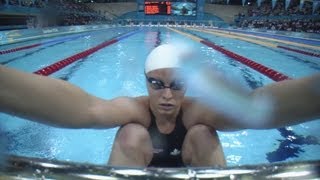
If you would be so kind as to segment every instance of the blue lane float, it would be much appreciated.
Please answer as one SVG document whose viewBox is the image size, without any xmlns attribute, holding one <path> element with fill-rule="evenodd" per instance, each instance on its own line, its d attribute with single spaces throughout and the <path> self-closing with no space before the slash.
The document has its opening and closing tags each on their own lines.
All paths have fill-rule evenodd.
<svg viewBox="0 0 320 180">
<path fill-rule="evenodd" d="M 242 30 L 230 29 L 218 29 L 220 30 L 232 32 L 235 32 L 244 34 L 248 34 L 260 36 L 262 37 L 273 38 L 287 41 L 299 43 L 308 45 L 319 46 L 320 44 L 320 40 L 316 39 L 310 39 L 298 37 L 291 37 L 284 35 L 274 34 L 270 34 L 259 32 L 246 31 Z"/>
<path fill-rule="evenodd" d="M 59 43 L 67 41 L 75 40 L 76 39 L 87 35 L 91 33 L 84 33 L 86 34 L 76 35 L 69 36 L 67 37 L 57 38 L 53 40 L 46 41 L 41 43 L 38 43 L 30 45 L 19 47 L 14 48 L 6 50 L 0 51 L 0 55 L 5 54 L 11 53 L 23 50 L 30 49 L 40 46 L 48 46 Z"/>
</svg>

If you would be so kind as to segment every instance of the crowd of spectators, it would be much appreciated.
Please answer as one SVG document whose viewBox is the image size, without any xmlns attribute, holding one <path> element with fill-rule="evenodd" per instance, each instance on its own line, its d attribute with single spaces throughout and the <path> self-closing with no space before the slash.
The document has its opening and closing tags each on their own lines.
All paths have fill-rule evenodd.
<svg viewBox="0 0 320 180">
<path fill-rule="evenodd" d="M 1 5 L 9 5 L 10 7 L 21 8 L 27 7 L 32 8 L 38 8 L 41 10 L 42 14 L 41 13 L 42 18 L 35 20 L 32 18 L 26 22 L 29 27 L 42 27 L 60 25 L 80 25 L 93 24 L 99 22 L 103 22 L 107 20 L 98 13 L 93 10 L 83 3 L 75 3 L 72 1 L 63 0 L 65 1 L 55 0 L 51 0 L 47 1 L 48 3 L 44 0 L 19 0 L 4 0 L 0 0 Z"/>
<path fill-rule="evenodd" d="M 241 27 L 246 28 L 256 28 L 272 30 L 288 31 L 301 32 L 320 33 L 320 20 L 306 19 L 271 19 L 267 20 L 243 20 L 240 25 Z"/>
<path fill-rule="evenodd" d="M 319 16 L 319 10 L 312 12 L 312 2 L 306 1 L 301 9 L 299 5 L 300 1 L 298 0 L 291 0 L 291 2 L 287 9 L 285 7 L 285 0 L 279 0 L 273 9 L 270 1 L 264 1 L 259 8 L 257 5 L 248 7 L 248 11 L 246 15 L 243 13 L 239 13 L 236 17 L 236 22 L 240 27 L 245 28 L 259 28 L 271 30 L 291 31 L 298 32 L 303 32 L 320 33 L 320 18 L 316 19 L 317 15 Z"/>
<path fill-rule="evenodd" d="M 260 7 L 254 6 L 249 6 L 247 14 L 249 17 L 266 16 L 278 16 L 297 15 L 311 15 L 313 14 L 312 10 L 312 2 L 308 1 L 305 1 L 303 6 L 300 10 L 299 3 L 300 5 L 300 0 L 291 0 L 290 4 L 287 8 L 286 10 L 285 5 L 285 1 L 283 0 L 278 0 L 274 8 L 272 10 L 272 5 L 270 1 L 266 1 L 262 2 Z M 316 11 L 314 14 L 319 14 L 319 11 Z"/>
<path fill-rule="evenodd" d="M 21 0 L 19 4 L 19 0 L 11 0 L 5 1 L 7 0 L 1 0 L 0 2 L 1 2 L 0 4 L 2 5 L 6 5 L 7 3 L 7 5 L 23 7 L 27 7 L 44 8 L 46 3 L 41 0 L 34 0 L 34 2 L 31 1 L 33 0 Z"/>
<path fill-rule="evenodd" d="M 48 6 L 54 10 L 52 11 L 58 12 L 57 16 L 58 16 L 59 21 L 57 25 L 83 25 L 95 23 L 98 21 L 100 22 L 106 20 L 96 12 L 85 5 L 87 4 L 81 3 L 75 3 L 68 1 L 59 2 L 61 1 L 59 0 L 54 1 L 50 0 Z"/>
<path fill-rule="evenodd" d="M 270 1 L 263 1 L 260 7 L 258 7 L 255 2 L 252 6 L 248 6 L 248 10 L 246 14 L 240 12 L 236 17 L 237 21 L 236 22 L 239 27 L 248 28 L 261 28 L 273 30 L 279 30 L 301 32 L 307 32 L 320 33 L 320 18 L 317 19 L 313 18 L 305 18 L 303 16 L 320 15 L 320 9 L 312 13 L 312 2 L 305 0 L 303 8 L 299 8 L 300 0 L 292 0 L 289 6 L 285 9 L 285 0 L 278 0 L 274 8 L 273 9 Z M 42 22 L 40 27 L 59 25 L 77 25 L 94 24 L 98 22 L 106 22 L 106 19 L 98 13 L 91 9 L 85 3 L 75 3 L 72 1 L 49 0 L 47 5 L 45 0 L 19 0 L 0 0 L 1 5 L 6 4 L 12 6 L 41 8 L 45 15 L 49 15 L 50 22 L 45 23 L 45 22 L 32 19 L 33 20 L 27 23 L 30 24 Z M 212 3 L 226 2 L 223 0 L 206 0 L 206 2 L 210 1 Z M 300 17 L 286 18 L 293 15 L 299 16 Z M 53 17 L 57 18 L 52 22 Z M 283 18 L 274 18 L 276 17 L 285 17 Z M 33 25 L 38 27 L 40 25 Z"/>
<path fill-rule="evenodd" d="M 69 14 L 61 16 L 61 20 L 59 25 L 65 26 L 74 25 L 86 25 L 94 23 L 95 25 L 98 22 L 104 22 L 107 20 L 101 16 L 91 15 L 82 15 L 72 14 Z"/>
<path fill-rule="evenodd" d="M 50 7 L 56 9 L 58 11 L 66 11 L 74 13 L 78 12 L 79 13 L 95 13 L 95 11 L 91 9 L 83 3 L 74 3 L 70 1 L 64 1 L 60 2 L 60 0 L 50 0 L 48 4 Z"/>
</svg>

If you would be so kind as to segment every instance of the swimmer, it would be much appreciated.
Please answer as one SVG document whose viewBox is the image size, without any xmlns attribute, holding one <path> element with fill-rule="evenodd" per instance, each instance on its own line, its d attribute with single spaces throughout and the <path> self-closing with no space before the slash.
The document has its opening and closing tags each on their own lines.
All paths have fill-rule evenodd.
<svg viewBox="0 0 320 180">
<path fill-rule="evenodd" d="M 228 117 L 225 112 L 203 103 L 196 98 L 185 96 L 186 90 L 185 79 L 179 75 L 182 55 L 173 45 L 165 44 L 157 47 L 148 55 L 145 65 L 145 73 L 148 96 L 132 97 L 119 97 L 109 100 L 98 98 L 67 82 L 52 78 L 22 72 L 2 66 L 0 66 L 0 111 L 6 113 L 18 116 L 49 125 L 66 128 L 108 128 L 120 126 L 115 138 L 108 164 L 114 166 L 153 167 L 215 166 L 225 166 L 226 162 L 221 144 L 216 131 L 226 131 L 246 129 L 263 129 L 276 128 L 293 125 L 320 118 L 320 74 L 293 80 L 288 80 L 268 85 L 254 90 L 247 95 L 246 99 L 253 102 L 259 97 L 267 96 L 271 98 L 273 110 L 265 123 L 241 123 L 244 117 Z"/>
</svg>

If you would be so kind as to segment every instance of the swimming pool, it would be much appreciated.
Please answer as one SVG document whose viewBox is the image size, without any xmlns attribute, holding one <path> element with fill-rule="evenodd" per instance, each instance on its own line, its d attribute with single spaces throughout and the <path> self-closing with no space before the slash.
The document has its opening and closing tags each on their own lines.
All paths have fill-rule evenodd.
<svg viewBox="0 0 320 180">
<path fill-rule="evenodd" d="M 273 80 L 209 47 L 196 41 L 184 34 L 162 27 L 127 27 L 123 28 L 111 28 L 90 33 L 83 33 L 78 36 L 71 35 L 1 46 L 0 51 L 39 43 L 43 44 L 33 48 L 0 55 L 0 63 L 27 72 L 34 72 L 60 60 L 94 47 L 117 36 L 118 41 L 103 48 L 84 58 L 79 58 L 79 60 L 52 74 L 52 77 L 59 78 L 70 82 L 101 98 L 109 99 L 119 96 L 138 96 L 147 94 L 144 76 L 144 61 L 148 53 L 156 46 L 164 43 L 177 41 L 189 44 L 198 52 L 198 59 L 240 81 L 251 89 L 271 83 Z M 32 157 L 63 160 L 75 162 L 85 162 L 102 165 L 107 162 L 117 128 L 102 130 L 76 130 L 56 128 L 28 121 L 4 114 L 0 114 L 0 137 L 7 140 L 8 144 L 6 151 L 11 154 Z M 320 145 L 319 121 L 314 121 L 294 126 L 272 130 L 246 130 L 234 132 L 219 132 L 220 137 L 224 150 L 228 165 L 258 164 L 271 162 L 311 160 L 319 159 Z M 232 38 L 226 35 L 219 36 L 201 29 L 183 28 L 175 28 L 182 32 L 213 42 L 219 46 L 246 57 L 282 73 L 292 78 L 298 78 L 320 72 L 320 59 L 317 57 L 255 44 Z M 305 49 L 319 54 L 320 50 L 316 48 Z M 289 47 L 294 47 L 293 45 L 280 42 Z M 193 95 L 191 91 L 187 95 Z M 270 42 L 276 44 L 275 40 Z"/>
</svg>

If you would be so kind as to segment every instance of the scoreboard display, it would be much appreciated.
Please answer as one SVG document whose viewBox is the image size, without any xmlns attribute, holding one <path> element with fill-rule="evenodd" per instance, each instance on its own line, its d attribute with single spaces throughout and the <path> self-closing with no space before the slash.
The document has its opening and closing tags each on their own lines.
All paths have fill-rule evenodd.
<svg viewBox="0 0 320 180">
<path fill-rule="evenodd" d="M 196 16 L 197 6 L 197 0 L 145 0 L 144 5 L 144 11 L 146 15 L 165 15 L 190 16 Z"/>
<path fill-rule="evenodd" d="M 171 13 L 171 2 L 165 1 L 157 2 L 145 1 L 145 14 L 148 15 L 170 15 Z"/>
</svg>

